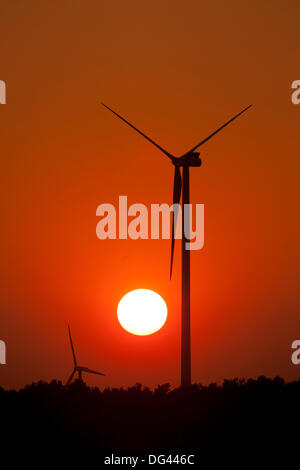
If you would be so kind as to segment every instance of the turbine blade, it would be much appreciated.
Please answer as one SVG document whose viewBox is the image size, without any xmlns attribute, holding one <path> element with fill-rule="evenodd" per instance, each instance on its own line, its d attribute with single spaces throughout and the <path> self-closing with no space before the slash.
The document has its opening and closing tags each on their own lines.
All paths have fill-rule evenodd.
<svg viewBox="0 0 300 470">
<path fill-rule="evenodd" d="M 88 368 L 84 368 L 86 369 L 83 371 L 90 373 L 100 375 L 105 376 L 106 374 L 92 370 Z"/>
<path fill-rule="evenodd" d="M 179 167 L 175 167 L 174 179 L 173 192 L 173 205 L 175 204 L 179 204 L 181 193 L 182 182 L 181 179 L 181 175 Z M 170 273 L 170 281 L 172 277 L 173 260 L 174 254 L 175 236 L 178 212 L 173 210 L 172 227 L 171 251 Z"/>
<path fill-rule="evenodd" d="M 246 111 L 253 105 L 251 104 L 245 108 L 232 118 L 224 124 L 211 134 L 183 155 L 184 156 L 194 151 L 200 146 L 207 142 L 209 140 L 220 131 L 228 125 L 238 117 Z"/>
<path fill-rule="evenodd" d="M 70 327 L 68 324 L 69 337 L 72 351 L 75 368 L 77 365 L 77 363 L 74 349 L 71 335 Z"/>
<path fill-rule="evenodd" d="M 66 385 L 69 385 L 71 382 L 73 378 L 76 371 L 76 369 L 74 369 L 67 382 Z"/>
<path fill-rule="evenodd" d="M 107 106 L 103 103 L 101 103 L 105 108 L 109 110 L 120 119 L 132 128 L 150 142 L 166 155 L 171 159 L 176 158 L 166 150 L 159 145 L 141 131 L 138 129 L 132 124 L 124 118 L 109 107 Z"/>
</svg>

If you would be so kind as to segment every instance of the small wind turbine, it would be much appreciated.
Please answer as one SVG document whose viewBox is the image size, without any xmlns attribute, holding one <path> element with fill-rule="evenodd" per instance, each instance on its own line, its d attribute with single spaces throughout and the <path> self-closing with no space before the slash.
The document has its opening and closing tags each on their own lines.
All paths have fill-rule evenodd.
<svg viewBox="0 0 300 470">
<path fill-rule="evenodd" d="M 149 141 L 168 157 L 174 165 L 173 204 L 179 204 L 182 191 L 182 288 L 181 342 L 181 386 L 189 386 L 191 383 L 191 357 L 190 334 L 190 251 L 186 249 L 186 243 L 189 239 L 189 233 L 185 233 L 189 230 L 189 211 L 184 210 L 185 205 L 189 204 L 189 167 L 200 167 L 202 162 L 199 157 L 200 153 L 194 151 L 201 146 L 252 106 L 253 105 L 249 105 L 203 140 L 188 151 L 179 157 L 176 157 L 159 145 L 124 118 L 103 103 L 101 104 L 124 122 Z M 177 212 L 174 209 L 172 224 L 171 258 L 170 271 L 170 280 L 172 275 L 172 267 L 173 263 L 175 235 L 176 231 Z M 181 177 L 180 167 L 183 168 Z"/>
<path fill-rule="evenodd" d="M 74 364 L 74 369 L 67 382 L 66 385 L 70 384 L 75 374 L 78 373 L 78 380 L 83 383 L 82 374 L 82 372 L 105 376 L 105 374 L 90 369 L 86 367 L 78 366 L 73 345 L 70 328 L 68 325 L 68 328 L 70 343 L 72 351 L 73 358 Z"/>
</svg>

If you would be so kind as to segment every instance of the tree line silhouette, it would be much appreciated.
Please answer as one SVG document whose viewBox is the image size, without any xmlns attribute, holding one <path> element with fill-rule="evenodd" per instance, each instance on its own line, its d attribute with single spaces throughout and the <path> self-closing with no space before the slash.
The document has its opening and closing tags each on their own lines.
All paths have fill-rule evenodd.
<svg viewBox="0 0 300 470">
<path fill-rule="evenodd" d="M 273 448 L 281 444 L 287 437 L 291 445 L 298 439 L 297 433 L 299 418 L 300 380 L 288 383 L 278 377 L 272 379 L 262 376 L 257 379 L 242 379 L 224 380 L 222 386 L 212 382 L 208 387 L 197 383 L 189 387 L 171 389 L 169 383 L 158 385 L 153 391 L 139 383 L 127 388 L 107 388 L 101 391 L 97 388 L 91 388 L 77 381 L 66 387 L 59 381 L 33 383 L 18 391 L 13 390 L 7 391 L 0 387 L 1 431 L 1 444 L 5 446 L 12 442 L 19 448 L 37 447 L 46 450 L 53 449 L 84 450 L 101 452 L 111 450 L 154 450 L 165 449 L 176 452 L 180 449 L 204 449 L 211 444 L 216 448 L 220 443 L 237 446 L 257 447 L 272 444 Z"/>
</svg>

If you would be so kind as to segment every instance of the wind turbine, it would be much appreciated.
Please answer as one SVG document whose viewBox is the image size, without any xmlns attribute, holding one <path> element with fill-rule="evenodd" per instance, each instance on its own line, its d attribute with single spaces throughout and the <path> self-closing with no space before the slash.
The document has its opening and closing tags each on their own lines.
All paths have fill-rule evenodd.
<svg viewBox="0 0 300 470">
<path fill-rule="evenodd" d="M 66 385 L 70 384 L 75 374 L 78 373 L 78 380 L 83 383 L 82 374 L 82 372 L 105 376 L 105 374 L 90 369 L 86 367 L 78 366 L 76 358 L 72 340 L 70 328 L 68 325 L 68 330 L 71 348 L 73 357 L 74 365 L 74 369 L 67 382 Z"/>
<path fill-rule="evenodd" d="M 245 108 L 203 140 L 185 153 L 177 158 L 155 142 L 149 137 L 138 129 L 132 124 L 105 104 L 100 103 L 106 108 L 150 142 L 155 146 L 170 159 L 174 166 L 173 200 L 173 204 L 179 204 L 182 191 L 182 255 L 182 301 L 181 324 L 181 386 L 189 386 L 191 383 L 191 351 L 190 328 L 190 251 L 186 249 L 186 243 L 189 238 L 188 227 L 189 229 L 189 212 L 184 210 L 190 199 L 189 167 L 200 167 L 202 162 L 199 157 L 200 153 L 195 151 L 252 106 L 251 104 Z M 174 252 L 174 246 L 176 229 L 177 213 L 174 209 L 173 213 L 172 226 L 171 257 L 170 272 L 170 278 L 171 280 Z M 182 167 L 182 178 L 181 175 L 180 167 Z"/>
</svg>

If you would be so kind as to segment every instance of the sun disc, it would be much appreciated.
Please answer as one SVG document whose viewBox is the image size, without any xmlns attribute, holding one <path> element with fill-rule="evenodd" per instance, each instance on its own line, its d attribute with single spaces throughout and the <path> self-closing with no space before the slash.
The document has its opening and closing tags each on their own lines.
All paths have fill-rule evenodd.
<svg viewBox="0 0 300 470">
<path fill-rule="evenodd" d="M 122 327 L 129 332 L 136 335 L 150 335 L 162 328 L 167 318 L 167 307 L 165 302 L 159 294 L 149 289 L 136 289 L 126 294 L 120 301 L 118 305 L 117 312 L 118 319 Z"/>
</svg>

